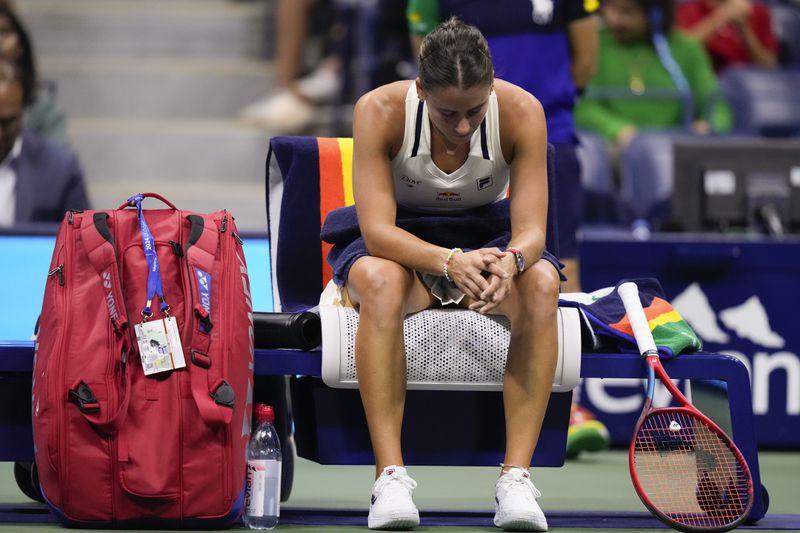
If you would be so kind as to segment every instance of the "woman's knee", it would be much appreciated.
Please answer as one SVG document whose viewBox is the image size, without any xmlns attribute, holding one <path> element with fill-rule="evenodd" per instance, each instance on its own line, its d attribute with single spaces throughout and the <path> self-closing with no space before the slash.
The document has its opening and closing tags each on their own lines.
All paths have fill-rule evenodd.
<svg viewBox="0 0 800 533">
<path fill-rule="evenodd" d="M 415 275 L 408 269 L 392 261 L 367 256 L 358 260 L 353 266 L 348 277 L 348 287 L 354 292 L 360 308 L 375 306 L 388 314 L 395 312 L 402 313 Z"/>
<path fill-rule="evenodd" d="M 550 262 L 541 260 L 531 266 L 520 281 L 522 297 L 520 302 L 528 315 L 555 314 L 561 282 L 559 274 Z"/>
</svg>

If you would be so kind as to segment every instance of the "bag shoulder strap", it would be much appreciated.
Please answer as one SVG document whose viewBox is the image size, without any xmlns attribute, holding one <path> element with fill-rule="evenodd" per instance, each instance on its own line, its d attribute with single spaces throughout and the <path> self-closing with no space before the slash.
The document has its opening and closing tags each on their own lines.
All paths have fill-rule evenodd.
<svg viewBox="0 0 800 533">
<path fill-rule="evenodd" d="M 190 370 L 192 394 L 201 416 L 208 425 L 228 424 L 231 422 L 235 397 L 233 389 L 223 377 L 224 369 L 222 360 L 213 361 L 209 350 L 213 326 L 211 319 L 212 272 L 219 247 L 219 230 L 212 215 L 190 214 L 186 216 L 191 225 L 189 237 L 185 249 L 185 255 L 189 271 L 188 276 L 189 291 L 192 301 L 193 322 L 190 348 L 191 360 Z"/>
<path fill-rule="evenodd" d="M 109 213 L 101 211 L 84 213 L 76 225 L 83 245 L 90 263 L 100 278 L 105 295 L 109 318 L 120 346 L 119 362 L 121 374 L 120 395 L 121 400 L 115 411 L 104 416 L 102 407 L 86 384 L 87 379 L 79 379 L 70 387 L 69 396 L 72 401 L 77 404 L 84 417 L 99 430 L 105 432 L 113 432 L 118 430 L 124 422 L 127 414 L 131 390 L 130 377 L 127 366 L 127 359 L 132 343 L 130 328 L 123 296 L 118 259 L 114 241 L 108 225 Z M 92 220 L 86 220 L 90 215 Z"/>
</svg>

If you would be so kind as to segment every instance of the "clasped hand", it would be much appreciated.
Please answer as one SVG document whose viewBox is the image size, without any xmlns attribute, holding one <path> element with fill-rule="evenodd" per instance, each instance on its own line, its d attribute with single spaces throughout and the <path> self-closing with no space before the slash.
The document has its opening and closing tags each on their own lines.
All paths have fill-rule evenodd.
<svg viewBox="0 0 800 533">
<path fill-rule="evenodd" d="M 448 274 L 458 288 L 472 300 L 469 304 L 469 308 L 484 314 L 497 307 L 510 292 L 513 282 L 513 276 L 516 270 L 513 254 L 504 252 L 497 248 L 484 248 L 456 254 L 451 258 L 448 267 Z"/>
</svg>

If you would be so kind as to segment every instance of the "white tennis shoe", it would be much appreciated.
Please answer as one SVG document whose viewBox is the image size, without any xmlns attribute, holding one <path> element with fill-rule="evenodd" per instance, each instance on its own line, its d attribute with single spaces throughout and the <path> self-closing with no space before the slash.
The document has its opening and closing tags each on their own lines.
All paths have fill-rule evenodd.
<svg viewBox="0 0 800 533">
<path fill-rule="evenodd" d="M 418 526 L 420 522 L 418 510 L 412 499 L 412 493 L 417 484 L 407 473 L 406 467 L 392 465 L 385 468 L 373 485 L 370 508 L 368 518 L 368 525 L 370 529 L 410 529 Z"/>
<path fill-rule="evenodd" d="M 297 89 L 300 95 L 312 102 L 317 104 L 324 103 L 335 103 L 340 94 L 342 82 L 337 69 L 331 66 L 321 65 L 309 75 L 297 80 Z"/>
<path fill-rule="evenodd" d="M 494 524 L 506 531 L 548 531 L 548 526 L 544 514 L 537 502 L 542 493 L 531 483 L 529 471 L 521 468 L 513 468 L 500 476 L 495 485 L 496 513 L 494 517 Z"/>
<path fill-rule="evenodd" d="M 257 101 L 249 105 L 240 111 L 239 115 L 244 124 L 264 129 L 273 134 L 294 135 L 305 132 L 313 123 L 316 111 L 315 107 L 296 94 L 287 90 L 281 90 L 273 95 Z"/>
</svg>

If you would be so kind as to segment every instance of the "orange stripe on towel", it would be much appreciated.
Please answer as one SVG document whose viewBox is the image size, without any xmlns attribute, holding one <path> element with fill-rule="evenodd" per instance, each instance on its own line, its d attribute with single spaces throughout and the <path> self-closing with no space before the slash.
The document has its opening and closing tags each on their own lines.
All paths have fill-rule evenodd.
<svg viewBox="0 0 800 533">
<path fill-rule="evenodd" d="M 338 140 L 334 138 L 318 138 L 320 185 L 320 229 L 328 212 L 344 205 L 344 198 L 342 168 L 342 158 Z M 332 271 L 326 260 L 331 245 L 321 241 L 322 281 L 323 289 L 332 277 Z"/>
</svg>

